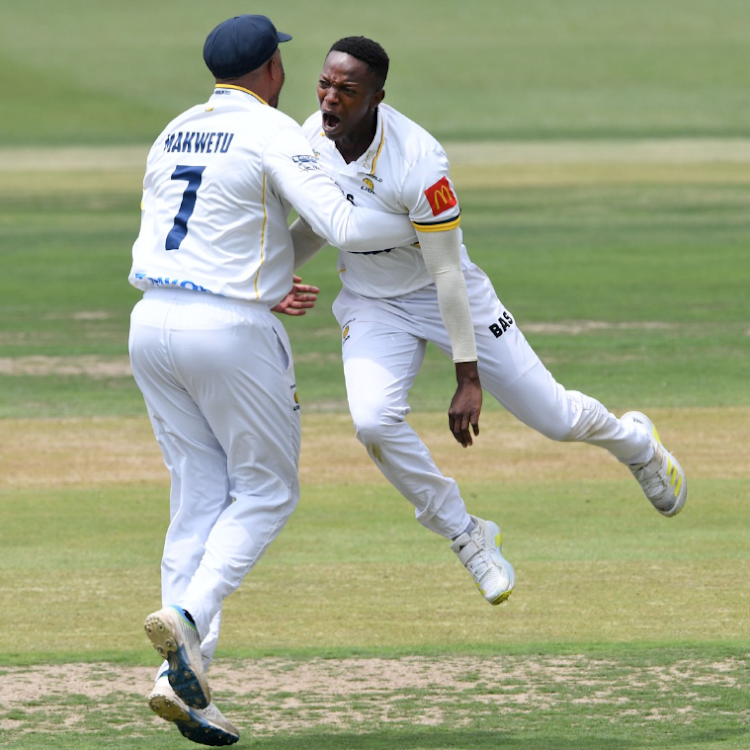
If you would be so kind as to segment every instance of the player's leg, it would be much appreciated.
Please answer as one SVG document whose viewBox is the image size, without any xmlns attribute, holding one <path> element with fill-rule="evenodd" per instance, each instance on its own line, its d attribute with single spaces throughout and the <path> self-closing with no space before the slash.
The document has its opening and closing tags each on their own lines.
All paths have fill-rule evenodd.
<svg viewBox="0 0 750 750">
<path fill-rule="evenodd" d="M 163 325 L 170 308 L 166 295 L 151 295 L 136 307 L 131 325 L 130 342 L 131 363 L 134 377 L 143 395 L 155 436 L 171 478 L 170 499 L 170 524 L 166 535 L 161 567 L 163 604 L 167 605 L 179 600 L 197 569 L 203 556 L 205 542 L 215 521 L 231 501 L 226 468 L 227 458 L 200 409 L 175 376 Z M 215 646 L 215 638 L 203 650 L 209 658 Z"/>
<path fill-rule="evenodd" d="M 226 470 L 232 502 L 221 512 L 210 530 L 201 562 L 179 603 L 193 615 L 200 633 L 206 633 L 220 611 L 224 598 L 236 589 L 283 527 L 299 500 L 298 463 L 300 440 L 299 410 L 296 400 L 293 366 L 287 337 L 281 324 L 266 310 L 226 304 L 228 325 L 223 329 L 172 333 L 171 352 L 176 366 L 182 374 L 184 385 L 203 413 L 226 456 Z"/>
<path fill-rule="evenodd" d="M 297 463 L 299 448 L 299 422 L 293 389 L 293 370 L 284 331 L 267 311 L 253 311 L 265 320 L 265 331 L 249 323 L 246 306 L 234 311 L 229 301 L 197 302 L 191 292 L 160 291 L 145 298 L 134 310 L 131 338 L 132 365 L 155 420 L 156 433 L 175 481 L 173 519 L 165 548 L 165 595 L 193 616 L 202 640 L 203 659 L 209 660 L 216 646 L 222 599 L 234 588 L 285 522 L 298 498 Z M 267 445 L 272 457 L 246 449 L 249 443 Z M 255 386 L 253 375 L 272 383 L 273 394 Z M 178 617 L 176 623 L 154 623 L 154 629 L 188 626 Z M 268 498 L 270 485 L 280 489 L 281 498 Z M 220 522 L 227 539 L 216 539 L 216 527 Z M 249 402 L 258 406 L 251 415 L 245 407 Z M 241 379 L 243 387 L 235 387 L 232 377 Z M 202 583 L 195 584 L 202 569 Z M 170 610 L 163 616 L 174 619 Z"/>
<path fill-rule="evenodd" d="M 497 297 L 487 276 L 474 265 L 465 268 L 475 327 L 482 386 L 521 421 L 550 438 L 559 441 L 579 441 L 605 448 L 634 472 L 646 494 L 658 510 L 666 515 L 674 515 L 684 502 L 686 486 L 679 464 L 658 445 L 658 436 L 643 420 L 627 415 L 619 419 L 594 398 L 577 391 L 568 390 L 558 383 L 540 360 L 519 329 L 513 317 Z M 444 335 L 443 340 L 435 342 L 449 352 Z M 667 476 L 670 470 L 679 486 Z"/>
<path fill-rule="evenodd" d="M 514 590 L 515 574 L 512 566 L 502 555 L 502 541 L 499 527 L 494 523 L 469 515 L 456 482 L 439 471 L 426 447 L 405 419 L 410 410 L 406 398 L 423 361 L 425 345 L 423 332 L 417 322 L 421 295 L 414 295 L 412 308 L 406 316 L 389 303 L 375 302 L 342 291 L 333 308 L 345 334 L 342 347 L 349 404 L 357 435 L 378 467 L 389 480 L 415 507 L 417 518 L 423 526 L 452 541 L 451 547 L 472 576 L 477 587 L 488 602 L 496 605 L 506 600 Z"/>
<path fill-rule="evenodd" d="M 456 538 L 471 522 L 456 482 L 440 472 L 426 447 L 406 420 L 409 413 L 408 394 L 424 359 L 425 343 L 406 318 L 395 316 L 382 306 L 342 290 L 332 308 L 343 330 L 342 354 L 349 406 L 358 439 L 363 443 L 375 464 L 397 490 L 414 506 L 418 521 L 427 528 L 449 539 Z"/>
<path fill-rule="evenodd" d="M 179 382 L 169 350 L 169 333 L 164 326 L 170 310 L 168 295 L 153 295 L 138 304 L 133 312 L 130 337 L 131 362 L 135 378 L 143 394 L 155 435 L 171 477 L 170 506 L 170 523 L 166 536 L 162 560 L 162 615 L 147 617 L 147 632 L 158 651 L 168 660 L 159 670 L 159 675 L 169 672 L 173 681 L 177 675 L 186 676 L 184 685 L 176 684 L 175 689 L 184 694 L 192 706 L 204 708 L 210 700 L 205 673 L 216 646 L 217 630 L 209 628 L 201 641 L 197 631 L 184 614 L 169 608 L 181 598 L 200 564 L 211 528 L 229 502 L 226 457 L 197 405 Z"/>
</svg>

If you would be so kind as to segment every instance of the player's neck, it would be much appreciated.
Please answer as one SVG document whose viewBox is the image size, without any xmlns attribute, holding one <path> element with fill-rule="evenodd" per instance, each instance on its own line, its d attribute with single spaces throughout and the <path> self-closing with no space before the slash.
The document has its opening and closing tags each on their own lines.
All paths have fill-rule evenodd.
<svg viewBox="0 0 750 750">
<path fill-rule="evenodd" d="M 350 163 L 356 160 L 364 154 L 371 144 L 375 136 L 377 129 L 377 110 L 374 110 L 369 122 L 363 123 L 362 127 L 355 132 L 336 140 L 335 144 L 337 149 L 346 163 Z"/>
</svg>

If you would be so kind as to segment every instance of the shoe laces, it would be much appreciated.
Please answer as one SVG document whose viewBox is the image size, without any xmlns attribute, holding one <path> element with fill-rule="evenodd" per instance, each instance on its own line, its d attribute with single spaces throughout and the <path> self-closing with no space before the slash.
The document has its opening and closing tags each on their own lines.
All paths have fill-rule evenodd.
<svg viewBox="0 0 750 750">
<path fill-rule="evenodd" d="M 490 572 L 494 570 L 495 566 L 492 564 L 489 552 L 485 550 L 480 550 L 477 554 L 468 561 L 466 565 L 467 569 L 472 573 L 476 580 L 480 581 Z"/>
<path fill-rule="evenodd" d="M 650 497 L 657 497 L 669 489 L 670 485 L 666 473 L 664 455 L 663 450 L 659 444 L 656 444 L 652 458 L 644 464 L 632 466 L 631 470 L 637 480 L 641 485 L 645 493 Z"/>
</svg>

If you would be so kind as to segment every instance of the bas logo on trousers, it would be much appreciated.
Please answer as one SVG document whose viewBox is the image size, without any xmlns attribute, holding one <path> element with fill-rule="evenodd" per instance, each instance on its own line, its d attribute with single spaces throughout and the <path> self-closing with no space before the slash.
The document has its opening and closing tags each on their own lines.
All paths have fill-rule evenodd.
<svg viewBox="0 0 750 750">
<path fill-rule="evenodd" d="M 513 320 L 507 311 L 504 311 L 501 318 L 498 318 L 498 322 L 489 326 L 489 330 L 493 333 L 496 338 L 501 337 L 506 330 L 508 330 L 513 323 Z"/>
</svg>

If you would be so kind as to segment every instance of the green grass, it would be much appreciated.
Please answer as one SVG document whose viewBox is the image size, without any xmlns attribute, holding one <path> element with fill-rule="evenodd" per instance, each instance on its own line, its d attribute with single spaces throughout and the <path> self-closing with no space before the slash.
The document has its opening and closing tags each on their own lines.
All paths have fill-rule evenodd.
<svg viewBox="0 0 750 750">
<path fill-rule="evenodd" d="M 305 657 L 321 653 L 480 653 L 606 649 L 626 643 L 637 649 L 685 644 L 722 644 L 748 648 L 747 616 L 750 594 L 736 583 L 750 575 L 743 519 L 750 491 L 747 479 L 691 482 L 692 507 L 679 522 L 664 522 L 639 496 L 630 478 L 615 482 L 530 482 L 484 485 L 462 482 L 465 497 L 477 514 L 503 520 L 506 552 L 518 568 L 518 591 L 505 608 L 486 607 L 441 539 L 421 529 L 413 520 L 411 509 L 389 486 L 366 486 L 355 491 L 346 486 L 305 487 L 300 508 L 241 589 L 227 601 L 220 653 L 240 657 L 294 653 Z M 133 485 L 119 488 L 11 491 L 0 495 L 0 527 L 4 530 L 0 559 L 6 628 L 0 635 L 0 662 L 13 663 L 109 658 L 114 650 L 131 662 L 150 664 L 154 658 L 139 629 L 142 616 L 159 605 L 156 581 L 166 519 L 166 488 Z M 64 615 L 65 627 L 56 629 L 54 641 L 38 637 Z"/>
<path fill-rule="evenodd" d="M 460 6 L 443 0 L 318 1 L 263 2 L 241 9 L 234 0 L 104 3 L 93 0 L 4 0 L 0 9 L 0 87 L 5 93 L 0 102 L 0 143 L 150 143 L 171 117 L 208 96 L 212 80 L 201 59 L 202 43 L 212 27 L 237 12 L 264 12 L 295 39 L 282 48 L 288 77 L 280 106 L 299 121 L 315 108 L 313 89 L 327 49 L 339 37 L 364 34 L 379 40 L 393 58 L 386 99 L 416 118 L 441 138 L 461 139 L 747 135 L 750 131 L 750 7 L 740 0 L 633 0 L 602 4 L 601 0 L 473 0 Z"/>
<path fill-rule="evenodd" d="M 254 572 L 226 603 L 218 667 L 241 670 L 255 664 L 290 673 L 290 683 L 269 696 L 259 680 L 230 689 L 221 682 L 217 699 L 242 729 L 241 747 L 263 750 L 485 750 L 745 750 L 750 732 L 749 559 L 745 529 L 750 488 L 746 473 L 720 480 L 705 474 L 691 479 L 689 507 L 677 520 L 665 521 L 648 508 L 631 480 L 481 483 L 471 476 L 458 477 L 473 511 L 502 519 L 507 554 L 517 566 L 518 590 L 503 608 L 486 607 L 443 542 L 416 525 L 410 507 L 384 484 L 305 484 L 300 508 Z M 288 77 L 280 108 L 301 120 L 315 108 L 313 87 L 326 50 L 340 36 L 363 33 L 382 42 L 392 57 L 387 100 L 446 141 L 579 139 L 580 146 L 609 139 L 750 137 L 750 5 L 738 0 L 630 0 L 618 3 L 589 0 L 476 0 L 458 6 L 445 0 L 263 3 L 241 9 L 234 0 L 104 3 L 87 0 L 4 0 L 0 6 L 0 90 L 0 417 L 145 416 L 141 398 L 129 376 L 60 374 L 66 362 L 125 363 L 129 311 L 140 295 L 125 282 L 138 226 L 141 171 L 148 146 L 170 118 L 208 95 L 212 84 L 199 53 L 212 26 L 237 12 L 265 12 L 296 39 L 282 48 Z M 489 147 L 486 158 L 454 165 L 466 244 L 553 373 L 568 386 L 589 392 L 612 408 L 750 405 L 749 182 L 746 159 L 675 164 L 557 162 L 514 165 L 495 160 Z M 158 567 L 167 515 L 167 487 L 134 481 L 118 486 L 65 485 L 16 488 L 14 469 L 0 445 L 4 488 L 0 493 L 0 689 L 21 687 L 47 664 L 90 663 L 94 680 L 112 681 L 100 700 L 75 690 L 0 705 L 0 746 L 27 749 L 186 748 L 174 728 L 152 719 L 141 694 L 119 684 L 117 671 L 157 665 L 141 629 L 143 615 L 159 605 Z M 339 355 L 340 335 L 329 309 L 339 285 L 330 249 L 304 270 L 323 289 L 319 308 L 301 320 L 288 320 L 302 402 L 308 412 L 346 410 Z M 85 170 L 8 168 L 14 149 L 122 144 L 143 148 L 131 165 Z M 393 660 L 393 668 L 416 656 L 436 670 L 458 669 L 455 685 L 336 689 L 335 670 L 357 676 L 357 657 Z M 450 363 L 431 349 L 410 401 L 417 411 L 444 410 L 453 392 Z M 300 664 L 318 670 L 313 689 L 293 681 Z M 503 462 L 503 434 L 495 435 L 498 462 Z"/>
<path fill-rule="evenodd" d="M 244 732 L 239 747 L 290 750 L 304 742 L 312 747 L 432 750 L 494 747 L 617 750 L 691 748 L 740 750 L 748 734 L 748 592 L 739 582 L 750 574 L 743 520 L 750 493 L 748 481 L 694 481 L 691 506 L 678 521 L 667 522 L 642 503 L 629 479 L 618 482 L 511 483 L 502 486 L 463 484 L 477 512 L 491 516 L 501 508 L 506 530 L 506 551 L 518 566 L 517 592 L 501 609 L 487 607 L 443 542 L 416 525 L 406 504 L 385 486 L 306 486 L 300 509 L 241 588 L 226 603 L 218 666 L 229 671 L 250 665 L 290 674 L 284 691 L 264 692 L 263 683 L 220 684 L 215 698 Z M 118 670 L 158 662 L 140 629 L 143 614 L 158 605 L 157 577 L 165 511 L 165 487 L 7 491 L 0 498 L 0 587 L 4 603 L 4 628 L 0 635 L 0 679 L 27 682 L 33 665 L 91 662 L 108 686 L 99 700 L 80 693 L 39 696 L 0 710 L 6 747 L 34 748 L 41 738 L 51 748 L 178 748 L 184 741 L 173 729 L 151 719 L 141 695 L 123 690 L 116 681 Z M 353 659 L 413 659 L 416 654 L 422 666 L 457 674 L 454 687 L 430 680 L 418 688 L 393 684 L 378 688 L 354 682 L 336 692 L 324 677 L 358 669 Z M 295 683 L 295 669 L 313 668 L 321 681 L 309 687 Z"/>
<path fill-rule="evenodd" d="M 501 297 L 552 372 L 569 387 L 591 393 L 612 408 L 749 404 L 750 349 L 748 339 L 750 258 L 746 239 L 750 234 L 750 184 L 619 184 L 499 187 L 491 190 L 472 187 L 482 176 L 463 167 L 457 180 L 462 202 L 464 235 L 472 257 L 491 276 Z M 0 291 L 5 305 L 0 337 L 0 357 L 89 356 L 125 361 L 129 312 L 139 295 L 127 283 L 131 246 L 139 226 L 137 172 L 104 172 L 75 179 L 45 174 L 7 172 L 0 190 Z M 334 253 L 329 248 L 304 269 L 304 277 L 323 289 L 318 308 L 301 320 L 286 319 L 294 350 L 300 393 L 307 408 L 346 410 L 343 381 L 339 360 L 340 334 L 329 309 L 340 285 L 334 270 Z M 141 398 L 129 377 L 71 377 L 52 374 L 30 377 L 0 375 L 0 416 L 141 415 Z M 451 395 L 450 363 L 432 349 L 411 397 L 414 409 L 443 410 Z M 608 324 L 576 335 L 542 328 L 539 324 L 569 326 L 574 322 Z M 574 164 L 567 171 L 575 179 Z"/>
</svg>

